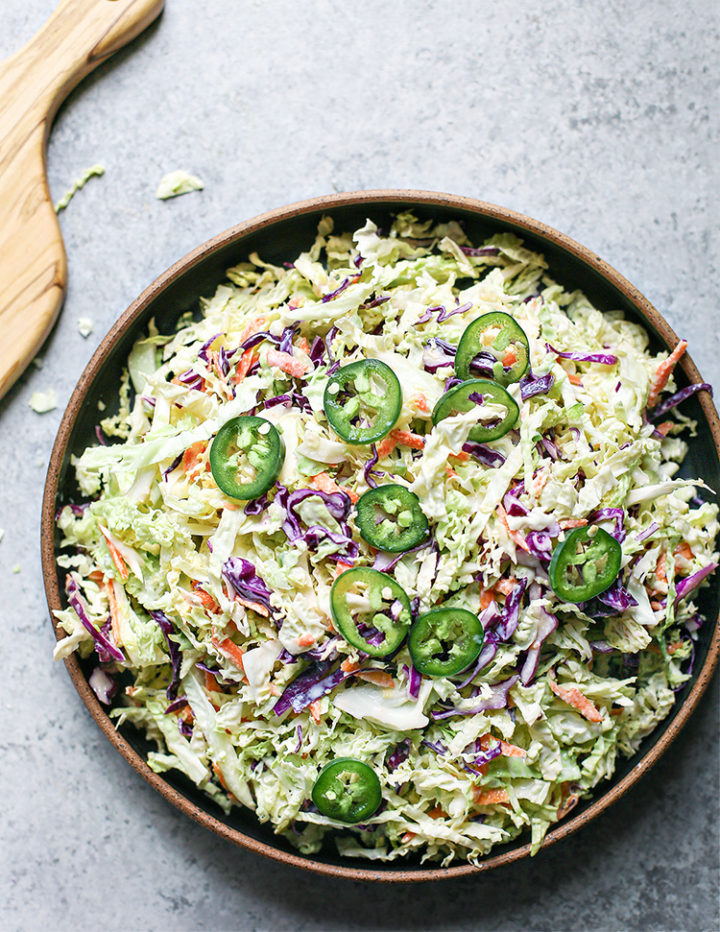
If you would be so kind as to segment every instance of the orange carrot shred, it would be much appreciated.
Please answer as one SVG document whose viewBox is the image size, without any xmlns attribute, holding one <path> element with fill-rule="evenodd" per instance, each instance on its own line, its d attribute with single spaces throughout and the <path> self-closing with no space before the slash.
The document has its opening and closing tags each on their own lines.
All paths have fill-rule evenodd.
<svg viewBox="0 0 720 932">
<path fill-rule="evenodd" d="M 525 540 L 519 532 L 510 529 L 507 519 L 507 513 L 502 504 L 497 506 L 497 512 L 501 520 L 510 539 L 519 547 L 527 552 L 531 552 L 529 546 Z"/>
<path fill-rule="evenodd" d="M 121 578 L 124 580 L 128 578 L 129 572 L 122 556 L 119 550 L 111 540 L 108 535 L 102 532 L 105 540 L 112 560 Z"/>
<path fill-rule="evenodd" d="M 238 668 L 244 672 L 243 657 L 244 651 L 229 638 L 224 638 L 222 641 L 214 637 L 211 640 L 212 644 L 229 658 Z"/>
<path fill-rule="evenodd" d="M 568 373 L 568 379 L 570 383 L 577 386 L 583 386 L 582 378 L 578 374 L 572 373 Z"/>
<path fill-rule="evenodd" d="M 237 384 L 243 381 L 254 364 L 260 357 L 254 349 L 249 349 L 244 351 L 242 356 L 231 379 L 231 381 Z"/>
<path fill-rule="evenodd" d="M 312 717 L 316 724 L 320 724 L 321 719 L 320 715 L 321 711 L 321 699 L 315 699 L 309 706 L 309 710 Z"/>
<path fill-rule="evenodd" d="M 473 787 L 472 793 L 474 802 L 478 805 L 483 806 L 487 805 L 506 804 L 510 802 L 507 791 L 503 789 L 490 789 L 484 790 L 480 787 Z"/>
<path fill-rule="evenodd" d="M 394 682 L 392 677 L 388 672 L 377 670 L 364 670 L 366 671 L 361 671 L 356 674 L 357 678 L 358 678 L 384 688 L 393 688 Z"/>
<path fill-rule="evenodd" d="M 591 701 L 576 687 L 572 687 L 560 686 L 556 681 L 554 670 L 551 669 L 548 675 L 548 679 L 551 691 L 563 701 L 575 708 L 583 717 L 592 722 L 599 722 L 603 721 L 603 715 Z"/>
<path fill-rule="evenodd" d="M 274 349 L 270 349 L 267 353 L 267 361 L 270 366 L 278 368 L 293 376 L 298 377 L 304 375 L 307 371 L 309 366 L 307 362 L 296 359 L 290 354 Z"/>
<path fill-rule="evenodd" d="M 354 504 L 359 498 L 359 493 L 353 490 L 339 486 L 336 481 L 325 472 L 321 472 L 312 477 L 310 481 L 313 486 L 320 491 L 327 493 L 340 492 L 346 494 Z"/>
<path fill-rule="evenodd" d="M 647 403 L 648 407 L 653 407 L 656 403 L 660 394 L 665 387 L 676 365 L 685 352 L 688 345 L 687 341 L 681 340 L 672 352 L 668 358 L 660 363 L 657 368 L 655 378 L 650 389 Z"/>
</svg>

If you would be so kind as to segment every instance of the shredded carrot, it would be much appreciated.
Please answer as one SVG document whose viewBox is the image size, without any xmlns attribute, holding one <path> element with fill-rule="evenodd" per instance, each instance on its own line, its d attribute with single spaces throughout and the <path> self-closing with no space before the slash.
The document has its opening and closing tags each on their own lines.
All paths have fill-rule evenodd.
<svg viewBox="0 0 720 932">
<path fill-rule="evenodd" d="M 297 639 L 297 643 L 299 647 L 309 647 L 315 643 L 315 638 L 311 633 L 307 633 L 302 635 Z"/>
<path fill-rule="evenodd" d="M 493 590 L 489 589 L 482 589 L 480 592 L 480 609 L 483 611 L 490 605 L 493 600 Z"/>
<path fill-rule="evenodd" d="M 214 637 L 211 640 L 212 644 L 230 659 L 238 668 L 244 672 L 243 657 L 244 651 L 229 638 L 224 638 L 222 641 Z"/>
<path fill-rule="evenodd" d="M 594 722 L 599 722 L 603 721 L 603 715 L 591 701 L 576 687 L 559 686 L 556 681 L 554 670 L 551 669 L 548 675 L 548 680 L 550 685 L 551 691 L 563 701 L 575 708 L 580 714 L 588 720 Z"/>
<path fill-rule="evenodd" d="M 191 445 L 184 451 L 182 462 L 183 471 L 188 472 L 198 465 L 201 455 L 204 451 L 206 446 L 206 441 L 197 441 Z"/>
<path fill-rule="evenodd" d="M 679 557 L 685 560 L 690 561 L 694 558 L 694 554 L 691 548 L 687 542 L 684 541 L 676 547 L 673 553 L 674 557 L 678 558 Z"/>
<path fill-rule="evenodd" d="M 313 486 L 320 491 L 327 493 L 341 492 L 350 498 L 351 502 L 355 503 L 360 498 L 359 493 L 353 490 L 339 486 L 336 481 L 325 472 L 321 472 L 312 477 L 310 481 Z"/>
<path fill-rule="evenodd" d="M 567 374 L 569 380 L 571 384 L 578 386 L 583 386 L 582 378 L 578 374 L 572 373 Z"/>
<path fill-rule="evenodd" d="M 356 674 L 357 678 L 358 678 L 384 688 L 391 688 L 395 685 L 392 677 L 388 672 L 377 670 L 364 670 L 366 671 L 361 671 Z"/>
<path fill-rule="evenodd" d="M 517 353 L 516 349 L 513 345 L 507 346 L 507 348 L 502 359 L 502 365 L 506 367 L 511 366 L 517 362 Z"/>
<path fill-rule="evenodd" d="M 462 450 L 457 453 L 453 453 L 449 454 L 454 458 L 464 462 L 470 460 L 470 454 L 463 450 Z"/>
<path fill-rule="evenodd" d="M 656 581 L 656 585 L 653 592 L 662 594 L 666 594 L 668 590 L 668 584 L 666 572 L 667 560 L 667 556 L 665 551 L 662 551 L 659 557 L 655 571 Z"/>
<path fill-rule="evenodd" d="M 269 617 L 269 610 L 261 603 L 245 599 L 235 594 L 235 601 L 247 608 L 252 610 L 264 617 Z"/>
<path fill-rule="evenodd" d="M 408 446 L 414 449 L 422 450 L 425 445 L 425 438 L 408 430 L 397 429 L 392 431 L 393 436 L 395 437 L 397 442 L 403 445 Z"/>
<path fill-rule="evenodd" d="M 501 739 L 496 738 L 489 733 L 487 733 L 479 738 L 480 746 L 482 750 L 487 750 L 496 744 L 500 745 L 502 755 L 508 757 L 526 757 L 527 753 L 524 749 L 506 742 Z"/>
<path fill-rule="evenodd" d="M 570 518 L 566 519 L 563 519 L 558 522 L 561 528 L 566 530 L 584 526 L 586 526 L 588 523 L 587 519 L 579 518 Z"/>
<path fill-rule="evenodd" d="M 501 503 L 497 507 L 497 512 L 500 519 L 503 524 L 508 535 L 513 542 L 519 547 L 527 552 L 531 552 L 527 543 L 523 537 L 519 532 L 511 530 L 507 520 L 507 513 Z"/>
<path fill-rule="evenodd" d="M 94 570 L 88 574 L 88 578 L 99 585 L 103 584 L 105 577 L 101 570 L 97 569 L 99 570 Z"/>
<path fill-rule="evenodd" d="M 124 580 L 128 578 L 129 572 L 123 558 L 121 553 L 109 537 L 104 531 L 101 531 L 105 540 L 112 560 L 121 578 Z"/>
<path fill-rule="evenodd" d="M 684 353 L 688 345 L 687 341 L 681 340 L 672 352 L 668 358 L 660 363 L 657 368 L 655 378 L 651 386 L 648 398 L 648 407 L 653 407 L 657 401 L 660 394 L 665 387 L 676 365 Z"/>
<path fill-rule="evenodd" d="M 401 843 L 406 843 L 410 841 L 416 837 L 416 833 L 409 831 L 405 832 L 401 838 Z"/>
<path fill-rule="evenodd" d="M 111 629 L 115 642 L 119 647 L 121 644 L 118 614 L 118 608 L 114 588 L 114 584 L 111 579 L 107 581 L 107 591 L 110 614 L 111 622 Z"/>
<path fill-rule="evenodd" d="M 667 649 L 668 654 L 673 654 L 682 647 L 684 642 L 681 639 L 673 643 L 668 646 Z"/>
<path fill-rule="evenodd" d="M 193 592 L 206 610 L 214 614 L 220 613 L 221 609 L 217 602 L 208 592 L 203 589 L 195 582 L 193 585 Z"/>
<path fill-rule="evenodd" d="M 321 719 L 320 715 L 321 709 L 321 700 L 317 699 L 310 703 L 309 708 L 310 713 L 312 717 L 316 724 L 320 724 Z"/>
<path fill-rule="evenodd" d="M 301 360 L 296 359 L 290 354 L 273 349 L 267 351 L 267 361 L 270 366 L 278 368 L 295 377 L 299 377 L 305 374 L 309 367 L 308 363 Z"/>
<path fill-rule="evenodd" d="M 430 411 L 426 396 L 422 393 L 418 392 L 412 395 L 410 399 L 415 406 L 418 410 L 427 413 Z"/>
<path fill-rule="evenodd" d="M 398 444 L 408 446 L 414 449 L 423 449 L 425 444 L 425 438 L 408 430 L 396 429 L 390 432 L 386 438 L 378 445 L 377 450 L 379 459 L 383 458 L 393 451 Z"/>
<path fill-rule="evenodd" d="M 662 604 L 656 600 L 652 600 L 650 603 L 653 610 L 654 611 L 660 611 L 664 608 Z"/>
<path fill-rule="evenodd" d="M 209 692 L 222 692 L 221 688 L 218 684 L 215 676 L 207 671 L 204 671 L 205 675 L 205 689 Z"/>
<path fill-rule="evenodd" d="M 216 777 L 224 789 L 232 799 L 236 799 L 235 798 L 228 788 L 218 764 L 213 761 L 212 768 L 214 773 Z"/>
<path fill-rule="evenodd" d="M 506 578 L 501 578 L 494 587 L 494 591 L 506 596 L 510 595 L 517 583 L 517 579 L 513 576 Z"/>
<path fill-rule="evenodd" d="M 341 670 L 346 673 L 352 673 L 360 668 L 360 664 L 356 661 L 351 661 L 347 659 L 343 660 L 340 666 Z"/>
<path fill-rule="evenodd" d="M 549 480 L 549 471 L 542 468 L 533 479 L 531 485 L 531 489 L 535 497 L 537 498 Z"/>
<path fill-rule="evenodd" d="M 660 434 L 664 437 L 666 437 L 674 425 L 672 421 L 666 421 L 659 424 L 655 427 L 656 432 Z"/>
<path fill-rule="evenodd" d="M 340 560 L 338 560 L 336 564 L 335 576 L 336 578 L 348 569 L 352 568 L 353 564 Z"/>
<path fill-rule="evenodd" d="M 305 353 L 308 354 L 310 350 L 310 347 L 306 338 L 302 336 L 298 341 L 297 345 L 300 350 Z"/>
<path fill-rule="evenodd" d="M 437 806 L 426 812 L 426 815 L 430 818 L 434 820 L 442 818 L 447 818 L 448 815 L 441 807 Z"/>
<path fill-rule="evenodd" d="M 265 317 L 258 317 L 248 323 L 241 332 L 238 339 L 238 343 L 241 344 L 250 337 L 264 329 L 267 321 Z"/>
<path fill-rule="evenodd" d="M 456 478 L 458 477 L 458 473 L 448 465 L 446 463 L 445 470 L 446 474 L 451 478 Z"/>
<path fill-rule="evenodd" d="M 258 353 L 253 348 L 245 350 L 236 367 L 235 372 L 231 379 L 233 383 L 237 384 L 243 381 L 252 367 L 259 358 Z"/>
<path fill-rule="evenodd" d="M 506 804 L 510 801 L 507 791 L 503 789 L 490 789 L 484 790 L 480 787 L 473 787 L 472 793 L 475 804 L 480 806 L 502 804 Z"/>
</svg>

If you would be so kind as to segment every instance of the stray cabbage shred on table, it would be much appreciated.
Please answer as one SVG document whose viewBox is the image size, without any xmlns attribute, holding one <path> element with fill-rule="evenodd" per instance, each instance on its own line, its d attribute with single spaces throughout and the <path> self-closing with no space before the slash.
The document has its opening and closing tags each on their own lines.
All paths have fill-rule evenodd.
<svg viewBox="0 0 720 932">
<path fill-rule="evenodd" d="M 370 221 L 352 235 L 336 233 L 326 217 L 311 248 L 282 268 L 254 256 L 234 267 L 196 317 L 185 313 L 172 335 L 150 329 L 131 351 L 116 413 L 101 421 L 97 444 L 72 461 L 83 501 L 63 506 L 58 515 L 69 607 L 55 614 L 67 636 L 58 643 L 56 657 L 96 655 L 90 684 L 118 724 L 131 723 L 158 744 L 148 759 L 154 771 L 180 770 L 220 807 L 247 806 L 304 853 L 318 852 L 329 830 L 341 854 L 383 860 L 416 854 L 426 859 L 474 861 L 526 830 L 536 852 L 548 828 L 613 773 L 618 755 L 629 756 L 673 708 L 676 692 L 688 678 L 701 617 L 692 598 L 716 563 L 717 506 L 703 501 L 704 484 L 675 476 L 696 426 L 674 406 L 696 389 L 657 403 L 659 393 L 676 389 L 666 354 L 651 355 L 646 331 L 617 312 L 600 313 L 583 294 L 557 285 L 543 258 L 508 232 L 471 244 L 459 223 L 433 225 L 405 212 L 383 233 Z M 486 633 L 483 650 L 474 667 L 455 677 L 419 677 L 405 645 L 390 659 L 365 658 L 332 628 L 328 594 L 336 576 L 351 566 L 373 566 L 390 574 L 409 595 L 415 615 L 438 605 L 462 607 L 480 616 Z M 475 414 L 458 414 L 432 425 L 432 409 L 453 381 L 454 351 L 467 324 L 490 310 L 510 314 L 529 337 L 530 370 L 507 389 L 521 409 L 516 429 L 489 444 L 466 444 Z M 323 388 L 336 367 L 367 357 L 390 365 L 402 387 L 402 413 L 388 437 L 371 446 L 347 445 L 330 427 L 323 411 Z M 212 438 L 230 418 L 256 412 L 279 428 L 287 451 L 277 483 L 263 498 L 247 503 L 230 500 L 216 486 L 207 459 Z M 547 581 L 551 551 L 571 528 L 590 524 L 606 529 L 622 545 L 621 575 L 604 595 L 579 604 L 559 600 Z M 384 554 L 371 549 L 358 534 L 352 503 L 369 488 L 388 481 L 407 487 L 418 496 L 431 530 L 426 543 L 408 553 Z M 323 765 L 343 755 L 372 765 L 382 785 L 382 805 L 365 824 L 350 827 L 324 817 L 311 802 L 311 789 Z"/>
</svg>

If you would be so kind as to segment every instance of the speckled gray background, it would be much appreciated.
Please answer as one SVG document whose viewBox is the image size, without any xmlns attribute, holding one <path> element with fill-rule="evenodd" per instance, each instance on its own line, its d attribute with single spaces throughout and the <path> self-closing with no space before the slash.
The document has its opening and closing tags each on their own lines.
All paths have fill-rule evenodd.
<svg viewBox="0 0 720 932">
<path fill-rule="evenodd" d="M 421 187 L 474 195 L 541 218 L 591 247 L 631 279 L 690 341 L 694 357 L 707 379 L 720 383 L 718 316 L 718 4 L 713 0 L 640 4 L 626 0 L 525 0 L 521 3 L 293 0 L 171 0 L 159 24 L 83 84 L 59 115 L 49 148 L 50 183 L 57 198 L 86 166 L 101 161 L 108 173 L 90 182 L 61 217 L 71 271 L 65 311 L 43 351 L 44 369 L 32 369 L 1 404 L 0 526 L 7 531 L 0 545 L 0 770 L 2 786 L 0 928 L 44 930 L 579 929 L 718 930 L 718 678 L 688 727 L 653 773 L 594 825 L 537 858 L 481 877 L 433 887 L 374 888 L 317 878 L 270 863 L 222 842 L 182 816 L 147 787 L 99 734 L 61 666 L 53 666 L 38 554 L 39 512 L 45 467 L 63 407 L 79 374 L 111 322 L 162 269 L 209 236 L 272 206 L 330 191 L 380 187 Z M 0 0 L 0 57 L 18 48 L 53 8 L 52 0 Z M 153 198 L 159 177 L 179 166 L 204 178 L 205 191 L 163 204 Z M 27 407 L 31 391 L 55 387 L 61 407 L 41 417 Z M 86 341 L 77 332 L 77 316 L 92 316 L 96 330 Z"/>
</svg>

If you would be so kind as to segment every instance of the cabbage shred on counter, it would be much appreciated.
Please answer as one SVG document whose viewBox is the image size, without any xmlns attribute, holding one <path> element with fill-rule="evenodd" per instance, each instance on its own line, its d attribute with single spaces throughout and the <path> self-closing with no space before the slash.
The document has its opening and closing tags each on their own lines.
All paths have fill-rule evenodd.
<svg viewBox="0 0 720 932">
<path fill-rule="evenodd" d="M 477 859 L 526 830 L 536 851 L 549 827 L 613 774 L 618 756 L 629 756 L 668 714 L 690 673 L 699 626 L 696 594 L 716 565 L 717 505 L 706 502 L 703 482 L 676 477 L 695 426 L 677 407 L 692 391 L 674 395 L 673 358 L 649 353 L 646 331 L 617 312 L 599 313 L 581 292 L 566 292 L 541 257 L 508 232 L 471 244 L 459 223 L 430 224 L 405 213 L 383 234 L 370 220 L 351 236 L 322 219 L 314 244 L 289 266 L 273 266 L 256 255 L 234 267 L 195 320 L 185 314 L 173 335 L 151 331 L 134 345 L 120 392 L 119 412 L 102 420 L 99 443 L 72 460 L 82 498 L 58 514 L 69 607 L 55 614 L 65 633 L 55 657 L 95 657 L 90 683 L 119 726 L 132 724 L 157 743 L 148 763 L 158 773 L 179 769 L 224 810 L 246 805 L 304 853 L 316 852 L 330 830 L 342 855 L 384 860 L 417 854 L 424 860 Z M 472 667 L 452 676 L 423 676 L 415 668 L 406 642 L 391 656 L 367 657 L 332 626 L 329 592 L 336 577 L 352 567 L 372 567 L 387 574 L 407 593 L 414 618 L 438 606 L 467 610 L 481 619 L 485 641 Z M 527 337 L 530 364 L 521 379 L 504 387 L 520 411 L 514 429 L 485 444 L 469 438 L 484 410 L 479 402 L 432 422 L 438 400 L 460 383 L 454 368 L 458 344 L 469 323 L 490 312 L 509 315 Z M 378 443 L 353 446 L 332 430 L 323 407 L 324 388 L 339 366 L 374 358 L 392 368 L 403 390 L 399 418 Z M 213 479 L 208 452 L 218 430 L 232 418 L 255 414 L 271 422 L 282 437 L 285 455 L 277 480 L 264 495 L 245 503 L 223 495 Z M 599 527 L 621 544 L 621 571 L 609 589 L 583 603 L 557 598 L 547 575 L 552 554 L 576 527 Z M 429 527 L 426 539 L 405 553 L 378 552 L 360 535 L 353 504 L 367 490 L 391 482 L 416 494 Z M 340 756 L 370 764 L 381 782 L 382 804 L 367 821 L 353 827 L 330 820 L 312 803 L 312 790 L 321 768 Z M 489 355 L 487 379 L 498 368 Z"/>
</svg>

